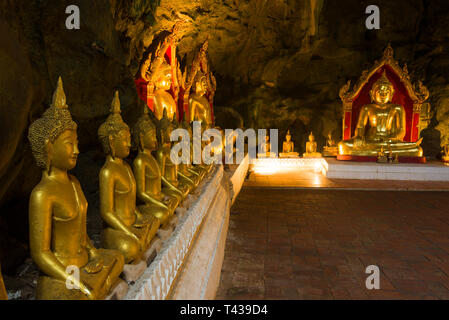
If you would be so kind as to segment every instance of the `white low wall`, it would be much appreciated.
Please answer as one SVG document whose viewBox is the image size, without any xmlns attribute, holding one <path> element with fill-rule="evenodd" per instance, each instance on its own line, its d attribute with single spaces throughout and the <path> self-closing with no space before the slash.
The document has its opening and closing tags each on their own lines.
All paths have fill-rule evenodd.
<svg viewBox="0 0 449 320">
<path fill-rule="evenodd" d="M 214 170 L 200 185 L 194 195 L 189 196 L 187 203 L 187 210 L 180 218 L 172 235 L 163 244 L 161 249 L 154 260 L 139 279 L 130 286 L 125 299 L 130 300 L 190 299 L 214 299 L 219 285 L 229 221 L 231 202 L 231 194 L 238 194 L 241 188 L 247 172 L 248 161 L 245 161 L 230 174 L 225 174 L 222 165 L 215 166 Z M 184 210 L 182 207 L 176 210 Z M 234 181 L 231 185 L 230 181 Z"/>
</svg>

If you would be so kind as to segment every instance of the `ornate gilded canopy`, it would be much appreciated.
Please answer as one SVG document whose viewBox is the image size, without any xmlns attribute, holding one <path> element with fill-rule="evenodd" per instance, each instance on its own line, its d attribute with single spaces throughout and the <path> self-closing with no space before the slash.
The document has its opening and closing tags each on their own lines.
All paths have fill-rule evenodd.
<svg viewBox="0 0 449 320">
<path fill-rule="evenodd" d="M 343 140 L 347 140 L 351 138 L 354 133 L 354 129 L 361 106 L 370 102 L 369 91 L 374 83 L 385 72 L 388 78 L 395 88 L 395 93 L 393 99 L 393 103 L 401 104 L 406 109 L 407 127 L 407 132 L 404 141 L 417 141 L 422 127 L 420 124 L 420 116 L 422 107 L 429 97 L 429 90 L 419 81 L 413 86 L 406 63 L 402 68 L 394 58 L 394 51 L 389 43 L 380 61 L 376 61 L 371 69 L 363 71 L 361 77 L 351 90 L 351 81 L 348 81 L 340 90 L 339 94 L 343 104 Z"/>
</svg>

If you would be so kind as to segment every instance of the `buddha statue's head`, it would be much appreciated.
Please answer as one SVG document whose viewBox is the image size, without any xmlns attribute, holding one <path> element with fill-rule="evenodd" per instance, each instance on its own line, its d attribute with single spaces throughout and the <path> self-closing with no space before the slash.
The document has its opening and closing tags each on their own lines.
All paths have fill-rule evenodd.
<svg viewBox="0 0 449 320">
<path fill-rule="evenodd" d="M 205 95 L 207 91 L 207 87 L 206 78 L 204 74 L 200 71 L 198 71 L 195 78 L 195 93 L 200 96 L 201 96 Z"/>
<path fill-rule="evenodd" d="M 167 111 L 168 110 L 164 109 L 162 118 L 158 121 L 157 126 L 157 138 L 159 142 L 160 142 L 164 152 L 170 152 L 171 146 L 171 142 L 170 137 L 173 130 L 172 122 L 169 119 L 167 115 Z"/>
<path fill-rule="evenodd" d="M 156 150 L 158 146 L 156 127 L 153 121 L 150 119 L 148 106 L 145 104 L 143 107 L 143 114 L 138 120 L 133 128 L 132 133 L 133 140 L 135 145 L 142 151 L 145 149 L 152 150 Z"/>
<path fill-rule="evenodd" d="M 289 142 L 291 141 L 291 135 L 289 129 L 286 135 L 286 141 Z"/>
<path fill-rule="evenodd" d="M 104 123 L 98 128 L 98 136 L 101 142 L 106 155 L 110 155 L 114 158 L 118 158 L 122 159 L 127 157 L 129 155 L 131 144 L 131 139 L 130 130 L 127 124 L 122 120 L 121 113 L 119 95 L 118 91 L 116 91 L 111 105 L 110 114 Z"/>
<path fill-rule="evenodd" d="M 76 165 L 77 159 L 79 152 L 78 148 L 77 125 L 73 120 L 66 104 L 66 99 L 61 78 L 59 77 L 57 87 L 54 93 L 51 105 L 44 113 L 42 117 L 33 122 L 29 128 L 28 136 L 33 154 L 37 164 L 40 168 L 46 169 L 48 173 L 52 167 L 65 171 L 73 169 Z"/>
<path fill-rule="evenodd" d="M 309 136 L 309 140 L 310 142 L 314 142 L 315 140 L 313 133 L 311 132 Z"/>
<path fill-rule="evenodd" d="M 392 84 L 388 79 L 386 75 L 386 72 L 384 71 L 383 75 L 375 82 L 370 92 L 371 100 L 374 102 L 376 102 L 381 105 L 384 105 L 388 103 L 392 100 L 394 93 L 394 88 Z"/>
<path fill-rule="evenodd" d="M 172 82 L 172 70 L 170 65 L 165 61 L 161 64 L 161 65 L 158 70 L 156 79 L 155 83 L 156 89 L 161 90 L 167 91 L 170 90 Z"/>
</svg>

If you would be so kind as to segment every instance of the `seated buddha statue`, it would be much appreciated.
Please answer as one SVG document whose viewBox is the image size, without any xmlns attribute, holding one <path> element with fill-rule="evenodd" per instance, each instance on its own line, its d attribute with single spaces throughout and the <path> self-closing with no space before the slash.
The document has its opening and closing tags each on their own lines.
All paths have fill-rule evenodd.
<svg viewBox="0 0 449 320">
<path fill-rule="evenodd" d="M 330 157 L 337 156 L 338 154 L 338 148 L 332 136 L 332 134 L 330 131 L 326 140 L 326 145 L 323 149 L 323 155 L 326 157 Z"/>
<path fill-rule="evenodd" d="M 449 162 L 449 145 L 445 145 L 443 149 L 443 153 L 442 160 L 445 162 Z"/>
<path fill-rule="evenodd" d="M 403 106 L 391 103 L 392 98 L 394 94 L 394 89 L 385 72 L 372 87 L 370 94 L 372 103 L 365 105 L 361 108 L 357 123 L 355 130 L 355 134 L 352 139 L 341 141 L 338 146 L 340 155 L 376 156 L 382 147 L 389 149 L 400 156 L 417 157 L 422 157 L 423 151 L 420 146 L 422 139 L 415 142 L 404 142 L 403 140 L 406 133 L 406 114 Z"/>
<path fill-rule="evenodd" d="M 8 298 L 7 291 L 6 291 L 3 279 L 1 272 L 1 266 L 0 269 L 0 300 L 7 300 Z"/>
<path fill-rule="evenodd" d="M 193 150 L 192 135 L 192 131 L 190 126 L 186 120 L 185 118 L 183 122 L 179 124 L 178 128 L 181 128 L 185 130 L 189 133 L 190 140 L 190 144 L 189 163 L 185 163 L 181 162 L 178 166 L 178 175 L 179 175 L 184 178 L 189 180 L 193 183 L 195 188 L 197 187 L 200 182 L 202 178 L 199 172 L 196 171 L 192 169 L 192 154 Z"/>
<path fill-rule="evenodd" d="M 146 204 L 140 209 L 150 213 L 160 220 L 162 225 L 166 224 L 169 218 L 174 212 L 180 202 L 181 198 L 178 193 L 166 188 L 162 188 L 161 172 L 157 160 L 153 157 L 152 152 L 156 150 L 158 146 L 156 134 L 156 127 L 149 115 L 149 108 L 144 104 L 143 115 L 139 118 L 132 131 L 134 143 L 138 148 L 138 154 L 133 163 L 133 170 L 136 181 L 137 191 L 137 199 Z"/>
<path fill-rule="evenodd" d="M 190 164 L 186 165 L 188 171 L 197 176 L 198 176 L 198 183 L 201 181 L 208 172 L 208 168 L 199 165 L 195 165 L 191 162 L 193 162 L 193 133 L 191 124 L 184 117 L 184 120 L 181 125 L 182 128 L 188 131 L 190 138 Z"/>
<path fill-rule="evenodd" d="M 120 115 L 120 103 L 117 91 L 111 106 L 111 113 L 104 123 L 98 128 L 98 135 L 106 155 L 106 160 L 99 174 L 100 192 L 100 212 L 105 224 L 102 236 L 103 245 L 107 248 L 119 250 L 124 255 L 126 264 L 140 261 L 157 232 L 161 221 L 153 215 L 142 211 L 136 207 L 136 182 L 131 168 L 124 159 L 129 156 L 131 139 L 129 128 Z"/>
<path fill-rule="evenodd" d="M 171 133 L 173 130 L 172 122 L 168 118 L 166 108 L 163 111 L 163 116 L 159 122 L 158 120 L 157 126 L 158 148 L 156 152 L 156 156 L 161 172 L 161 177 L 163 186 L 169 189 L 180 197 L 181 200 L 186 198 L 190 191 L 191 185 L 187 184 L 183 181 L 178 181 L 178 172 L 177 165 L 171 161 L 170 156 L 172 145 L 170 138 Z"/>
<path fill-rule="evenodd" d="M 189 108 L 190 122 L 195 120 L 203 122 L 210 126 L 212 123 L 211 111 L 211 107 L 209 102 L 206 96 L 207 89 L 206 78 L 201 71 L 198 71 L 195 78 L 194 84 L 195 92 L 190 95 L 189 100 Z"/>
<path fill-rule="evenodd" d="M 260 152 L 256 155 L 260 158 L 272 157 L 276 157 L 276 154 L 272 152 L 271 153 L 271 149 L 270 136 L 268 135 L 265 136 L 265 141 L 260 146 Z"/>
<path fill-rule="evenodd" d="M 30 243 L 31 256 L 41 272 L 38 282 L 36 295 L 37 299 L 54 300 L 103 299 L 118 281 L 124 266 L 124 256 L 118 251 L 95 248 L 88 237 L 86 229 L 86 216 L 88 204 L 78 180 L 67 172 L 75 167 L 79 152 L 78 148 L 77 125 L 72 119 L 67 106 L 61 78 L 59 78 L 57 88 L 53 96 L 52 104 L 41 117 L 31 124 L 28 135 L 32 151 L 38 166 L 42 169 L 42 176 L 41 180 L 31 193 L 29 209 Z M 71 277 L 71 272 L 67 272 L 70 265 L 79 268 L 79 277 Z M 68 289 L 66 281 L 78 289 Z"/>
<path fill-rule="evenodd" d="M 281 158 L 296 157 L 298 157 L 300 153 L 294 152 L 294 144 L 291 140 L 291 135 L 289 129 L 286 135 L 286 141 L 283 142 L 283 152 L 279 154 Z"/>
<path fill-rule="evenodd" d="M 161 120 L 163 115 L 163 111 L 166 110 L 168 119 L 171 120 L 176 116 L 177 110 L 177 106 L 175 101 L 173 97 L 169 91 L 171 89 L 172 81 L 172 71 L 171 67 L 168 63 L 164 61 L 160 66 L 157 71 L 155 78 L 154 107 L 154 113 L 157 119 Z"/>
<path fill-rule="evenodd" d="M 315 140 L 315 138 L 312 132 L 311 132 L 309 136 L 309 140 L 306 144 L 306 153 L 305 153 L 302 155 L 306 158 L 317 158 L 321 157 L 321 153 L 318 153 L 317 150 L 317 143 Z"/>
</svg>

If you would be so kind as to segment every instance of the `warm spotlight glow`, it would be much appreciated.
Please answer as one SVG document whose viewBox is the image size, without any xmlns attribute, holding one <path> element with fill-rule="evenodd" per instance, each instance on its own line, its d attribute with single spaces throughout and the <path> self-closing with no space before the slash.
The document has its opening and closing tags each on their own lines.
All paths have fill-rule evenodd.
<svg viewBox="0 0 449 320">
<path fill-rule="evenodd" d="M 261 158 L 256 160 L 255 161 L 254 166 L 252 170 L 254 174 L 263 175 L 269 175 L 292 172 L 305 171 L 312 171 L 316 173 L 320 173 L 325 174 L 327 170 L 327 164 L 324 159 L 291 158 Z"/>
</svg>

